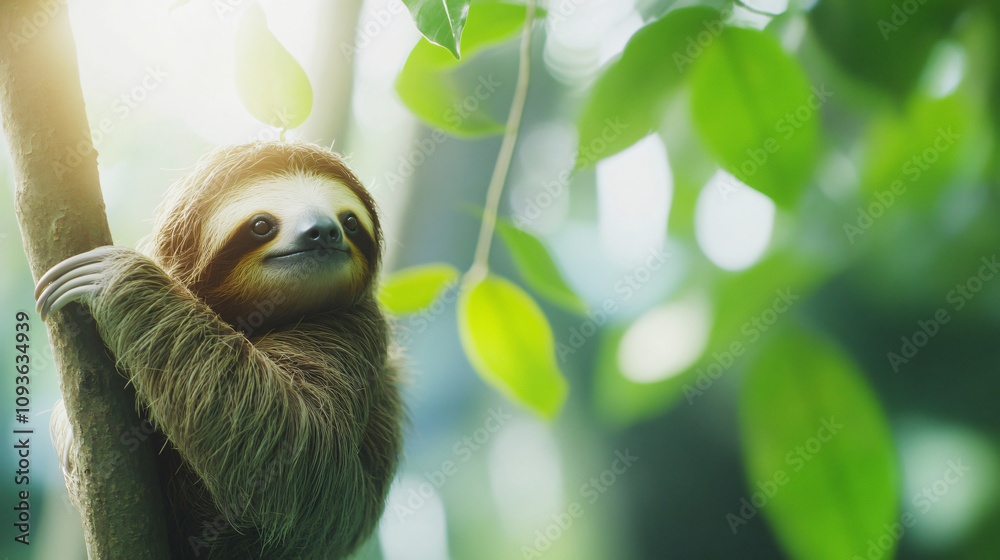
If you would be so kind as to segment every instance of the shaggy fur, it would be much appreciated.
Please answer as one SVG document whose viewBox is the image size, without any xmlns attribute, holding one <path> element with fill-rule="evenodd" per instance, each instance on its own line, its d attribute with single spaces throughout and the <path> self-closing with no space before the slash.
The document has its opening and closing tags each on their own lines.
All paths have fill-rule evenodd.
<svg viewBox="0 0 1000 560">
<path fill-rule="evenodd" d="M 401 448 L 400 422 L 403 416 L 396 370 L 389 356 L 389 328 L 374 298 L 381 234 L 372 198 L 335 154 L 312 145 L 295 143 L 261 143 L 222 149 L 205 158 L 191 174 L 174 185 L 159 213 L 148 256 L 122 247 L 109 256 L 99 295 L 88 303 L 101 335 L 137 391 L 141 407 L 164 441 L 158 467 L 169 507 L 172 555 L 177 558 L 243 559 L 322 559 L 346 557 L 373 532 L 384 506 Z M 249 182 L 290 172 L 314 173 L 335 179 L 353 191 L 369 210 L 375 247 L 374 262 L 366 262 L 366 286 L 347 302 L 316 302 L 315 311 L 255 330 L 248 339 L 199 295 L 212 289 L 204 283 L 213 266 L 214 248 L 205 249 L 203 221 L 224 194 Z"/>
</svg>

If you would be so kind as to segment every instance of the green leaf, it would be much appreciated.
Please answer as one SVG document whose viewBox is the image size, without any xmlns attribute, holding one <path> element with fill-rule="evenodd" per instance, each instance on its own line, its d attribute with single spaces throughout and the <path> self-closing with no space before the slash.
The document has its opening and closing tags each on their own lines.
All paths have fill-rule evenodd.
<svg viewBox="0 0 1000 560">
<path fill-rule="evenodd" d="M 528 294 L 506 279 L 491 275 L 462 293 L 459 301 L 458 316 L 460 337 L 465 353 L 480 376 L 512 400 L 520 403 L 549 419 L 553 418 L 561 408 L 567 396 L 567 384 L 556 363 L 554 339 L 550 325 L 541 310 Z"/>
<path fill-rule="evenodd" d="M 302 124 L 311 112 L 313 97 L 311 85 L 304 70 L 269 30 L 263 10 L 254 2 L 248 8 L 240 23 L 237 34 L 235 68 L 237 91 L 242 104 L 255 118 L 268 125 L 284 129 L 293 129 Z"/>
<path fill-rule="evenodd" d="M 898 0 L 870 0 L 863 2 L 852 0 L 820 0 L 809 12 L 810 27 L 824 48 L 841 66 L 855 77 L 874 85 L 900 99 L 904 99 L 917 83 L 933 46 L 947 34 L 966 1 L 932 2 L 920 2 L 916 10 Z"/>
<path fill-rule="evenodd" d="M 769 343 L 748 370 L 742 391 L 741 414 L 742 436 L 748 479 L 747 501 L 755 500 L 783 545 L 793 559 L 838 560 L 865 556 L 869 540 L 879 541 L 887 526 L 898 522 L 900 483 L 894 447 L 887 421 L 875 394 L 847 357 L 820 337 L 789 329 Z M 742 505 L 735 500 L 727 519 L 732 527 Z M 886 551 L 884 558 L 893 558 L 893 550 Z"/>
<path fill-rule="evenodd" d="M 767 32 L 727 27 L 694 63 L 691 69 L 692 113 L 699 133 L 725 169 L 745 183 L 772 198 L 777 204 L 787 207 L 794 204 L 812 174 L 816 159 L 820 115 L 818 109 L 829 95 L 818 88 L 814 94 L 806 76 L 797 62 L 783 51 L 778 41 Z"/>
<path fill-rule="evenodd" d="M 585 313 L 587 308 L 583 301 L 572 290 L 567 284 L 545 246 L 533 235 L 517 228 L 508 220 L 498 220 L 498 230 L 508 249 L 518 270 L 529 286 L 551 302 L 572 312 Z"/>
<path fill-rule="evenodd" d="M 429 306 L 440 293 L 458 278 L 459 272 L 455 267 L 447 264 L 437 263 L 408 268 L 396 272 L 384 279 L 380 287 L 379 300 L 384 306 L 394 313 L 400 315 L 414 312 Z"/>
<path fill-rule="evenodd" d="M 877 200 L 884 206 L 891 206 L 898 198 L 926 205 L 936 201 L 938 192 L 959 171 L 970 171 L 976 166 L 962 157 L 968 153 L 966 147 L 970 145 L 984 145 L 988 143 L 979 137 L 976 124 L 979 120 L 972 108 L 973 102 L 959 92 L 948 97 L 935 99 L 919 96 L 908 102 L 904 115 L 892 114 L 876 120 L 870 130 L 863 184 L 870 199 Z"/>
<path fill-rule="evenodd" d="M 706 394 L 721 390 L 717 386 L 729 384 L 741 369 L 744 358 L 759 348 L 775 328 L 792 319 L 805 299 L 832 271 L 828 262 L 806 254 L 778 251 L 751 267 L 737 273 L 725 273 L 711 281 L 706 280 L 704 271 L 693 271 L 691 283 L 700 289 L 711 285 L 712 315 L 708 342 L 700 359 L 684 372 L 655 383 L 637 383 L 626 378 L 618 366 L 617 355 L 620 338 L 626 331 L 612 331 L 603 338 L 598 358 L 595 382 L 594 405 L 603 417 L 613 424 L 629 424 L 666 411 L 680 401 L 689 406 L 699 406 Z M 713 275 L 718 274 L 713 265 L 705 261 L 701 266 L 710 268 Z"/>
<path fill-rule="evenodd" d="M 483 110 L 502 84 L 496 82 L 491 74 L 477 76 L 473 81 L 464 80 L 454 71 L 463 63 L 423 38 L 412 50 L 396 81 L 396 90 L 407 107 L 429 126 L 439 128 L 454 135 L 471 137 L 503 133 L 505 126 Z M 469 11 L 467 24 L 461 40 L 461 48 L 467 60 L 478 51 L 505 41 L 518 34 L 523 27 L 526 11 L 524 6 L 496 2 L 473 5 Z"/>
<path fill-rule="evenodd" d="M 632 36 L 619 59 L 609 65 L 594 85 L 578 121 L 579 137 L 579 154 L 576 168 L 585 168 L 630 146 L 657 128 L 663 116 L 664 106 L 692 62 L 690 43 L 702 32 L 712 36 L 718 35 L 723 27 L 719 12 L 709 7 L 690 7 L 672 11 L 663 18 L 644 26 Z"/>
<path fill-rule="evenodd" d="M 470 0 L 404 0 L 418 29 L 427 41 L 445 48 L 457 59 L 461 57 L 459 46 L 469 9 Z"/>
</svg>

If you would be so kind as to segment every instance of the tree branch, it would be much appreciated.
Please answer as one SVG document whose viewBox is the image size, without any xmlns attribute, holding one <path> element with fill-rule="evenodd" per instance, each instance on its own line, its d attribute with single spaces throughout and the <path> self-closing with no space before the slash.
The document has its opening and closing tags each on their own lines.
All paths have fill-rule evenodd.
<svg viewBox="0 0 1000 560">
<path fill-rule="evenodd" d="M 4 0 L 0 5 L 0 107 L 17 183 L 15 207 L 27 259 L 35 279 L 60 260 L 112 241 L 104 211 L 94 150 L 85 113 L 74 44 L 64 1 Z M 89 555 L 93 559 L 143 558 L 160 560 L 168 558 L 164 509 L 152 450 L 148 444 L 133 450 L 122 443 L 121 436 L 139 427 L 140 420 L 135 411 L 135 396 L 115 369 L 90 318 L 80 306 L 73 304 L 55 315 L 47 324 L 74 439 L 71 451 L 76 471 L 74 493 L 79 497 Z"/>
</svg>

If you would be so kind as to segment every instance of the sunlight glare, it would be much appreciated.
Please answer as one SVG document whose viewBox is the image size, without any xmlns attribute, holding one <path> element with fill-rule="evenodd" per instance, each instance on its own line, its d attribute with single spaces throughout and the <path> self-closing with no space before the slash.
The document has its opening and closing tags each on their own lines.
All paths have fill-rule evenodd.
<svg viewBox="0 0 1000 560">
<path fill-rule="evenodd" d="M 418 477 L 406 476 L 393 485 L 387 502 L 387 507 L 378 528 L 378 536 L 384 560 L 449 560 L 446 517 L 444 506 L 438 495 L 432 489 L 428 492 L 422 489 L 430 487 L 429 483 Z M 414 493 L 420 498 L 419 502 L 410 501 Z M 408 514 L 403 516 L 398 511 L 404 511 Z M 419 503 L 420 507 L 412 506 L 412 503 Z M 400 510 L 394 509 L 394 505 L 399 506 Z"/>
<path fill-rule="evenodd" d="M 651 248 L 660 246 L 664 243 L 673 187 L 672 176 L 665 146 L 658 135 L 652 134 L 625 150 L 598 162 L 596 170 L 598 202 L 598 220 L 602 249 L 607 259 L 624 266 L 633 266 L 641 263 L 647 256 Z"/>
<path fill-rule="evenodd" d="M 653 309 L 642 316 L 628 328 L 619 345 L 617 357 L 618 367 L 626 378 L 637 383 L 651 383 L 663 380 L 684 371 L 696 362 L 706 348 L 710 331 L 710 315 L 707 301 L 703 298 L 690 297 L 684 300 L 669 303 Z"/>
<path fill-rule="evenodd" d="M 775 215 L 775 205 L 769 198 L 744 184 L 730 174 L 720 170 L 708 182 L 699 194 L 695 211 L 695 232 L 698 244 L 707 257 L 720 268 L 733 271 L 745 269 L 757 262 L 766 250 L 771 237 Z"/>
<path fill-rule="evenodd" d="M 903 421 L 898 438 L 903 475 L 903 498 L 902 513 L 910 512 L 915 519 L 907 534 L 919 548 L 940 554 L 959 543 L 981 524 L 1000 494 L 997 480 L 1000 475 L 1000 458 L 994 445 L 984 435 L 963 426 L 951 425 L 922 418 Z"/>
<path fill-rule="evenodd" d="M 528 535 L 548 522 L 552 513 L 564 507 L 562 468 L 558 447 L 549 427 L 537 420 L 523 417 L 516 417 L 510 420 L 496 436 L 488 457 L 488 464 L 490 484 L 499 512 L 502 523 L 510 535 L 517 537 Z"/>
</svg>

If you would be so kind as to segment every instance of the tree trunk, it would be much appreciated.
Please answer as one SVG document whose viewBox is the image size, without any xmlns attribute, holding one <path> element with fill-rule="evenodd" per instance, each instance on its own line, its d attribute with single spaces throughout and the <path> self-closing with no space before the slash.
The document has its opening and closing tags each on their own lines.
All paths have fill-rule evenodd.
<svg viewBox="0 0 1000 560">
<path fill-rule="evenodd" d="M 320 24 L 319 40 L 315 48 L 319 56 L 318 72 L 313 75 L 312 91 L 323 93 L 314 99 L 312 113 L 299 131 L 302 139 L 328 146 L 333 142 L 333 149 L 340 152 L 344 150 L 351 103 L 354 71 L 355 33 L 362 4 L 362 0 L 342 0 L 335 2 L 322 2 L 314 19 Z"/>
<path fill-rule="evenodd" d="M 3 0 L 0 4 L 0 108 L 16 177 L 16 213 L 28 261 L 35 279 L 62 259 L 112 242 L 102 200 L 96 162 L 85 113 L 74 44 L 64 0 Z M 168 555 L 163 499 L 159 488 L 152 450 L 148 444 L 126 447 L 124 433 L 141 434 L 134 392 L 125 387 L 125 379 L 117 372 L 88 314 L 76 303 L 53 315 L 47 327 L 60 376 L 60 384 L 75 437 L 71 452 L 78 472 L 76 493 L 80 502 L 88 551 L 91 559 L 166 559 Z"/>
</svg>

